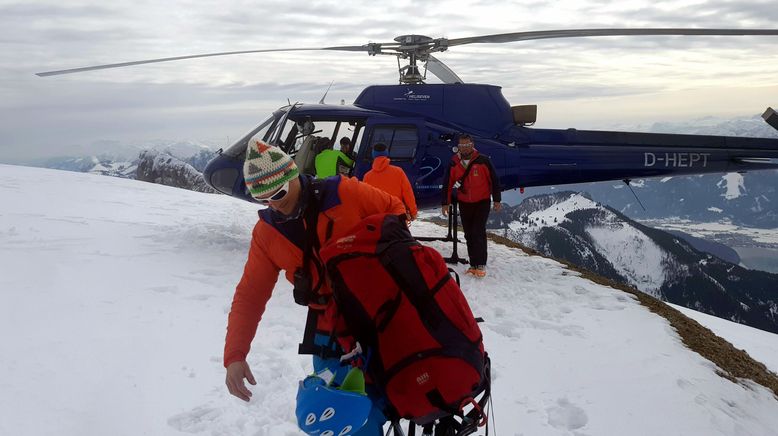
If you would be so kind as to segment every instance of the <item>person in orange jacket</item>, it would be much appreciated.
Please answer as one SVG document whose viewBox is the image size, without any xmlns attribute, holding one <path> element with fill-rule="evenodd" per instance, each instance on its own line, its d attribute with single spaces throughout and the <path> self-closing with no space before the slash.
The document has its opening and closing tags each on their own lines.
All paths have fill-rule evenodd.
<svg viewBox="0 0 778 436">
<path fill-rule="evenodd" d="M 251 243 L 243 275 L 236 288 L 229 316 L 224 351 L 224 365 L 226 369 L 226 384 L 231 394 L 247 402 L 252 394 L 245 385 L 244 379 L 255 386 L 256 381 L 246 360 L 259 323 L 281 271 L 289 282 L 295 285 L 295 302 L 308 305 L 310 332 L 301 345 L 301 352 L 314 355 L 314 370 L 329 366 L 334 356 L 350 351 L 353 346 L 345 330 L 345 322 L 338 316 L 328 283 L 319 273 L 321 266 L 316 248 L 332 238 L 340 238 L 365 217 L 380 213 L 404 214 L 406 209 L 398 199 L 354 178 L 332 177 L 315 183 L 312 176 L 300 174 L 293 160 L 279 148 L 259 141 L 249 143 L 244 169 L 245 182 L 252 196 L 269 207 L 259 211 L 259 219 L 253 230 Z M 365 435 L 379 434 L 385 419 L 378 405 L 371 413 L 372 424 L 356 434 Z M 320 244 L 313 244 L 309 265 L 304 267 L 303 263 L 306 240 L 317 239 Z M 316 215 L 315 238 L 309 238 L 314 232 L 307 230 L 306 213 Z M 300 294 L 306 297 L 305 301 L 298 301 L 298 287 L 304 287 L 301 279 L 306 273 L 310 283 L 307 290 Z"/>
<path fill-rule="evenodd" d="M 487 248 L 486 226 L 491 207 L 495 212 L 499 212 L 501 208 L 501 189 L 496 172 L 488 156 L 480 154 L 474 147 L 474 142 L 468 134 L 462 134 L 458 141 L 458 152 L 452 158 L 449 170 L 444 176 L 443 191 L 442 214 L 446 215 L 452 202 L 453 190 L 457 190 L 457 199 L 470 260 L 470 267 L 465 273 L 481 278 L 486 276 Z"/>
<path fill-rule="evenodd" d="M 373 146 L 372 153 L 373 161 L 371 170 L 364 175 L 363 181 L 396 197 L 402 201 L 406 208 L 409 220 L 415 220 L 417 215 L 417 207 L 412 187 L 404 171 L 400 168 L 391 164 L 386 145 L 382 143 L 377 143 Z"/>
</svg>

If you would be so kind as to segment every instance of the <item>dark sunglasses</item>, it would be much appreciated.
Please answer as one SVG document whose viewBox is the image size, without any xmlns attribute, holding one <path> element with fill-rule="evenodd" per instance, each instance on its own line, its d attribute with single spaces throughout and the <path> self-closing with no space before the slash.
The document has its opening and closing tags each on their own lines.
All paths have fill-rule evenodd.
<svg viewBox="0 0 778 436">
<path fill-rule="evenodd" d="M 460 147 L 472 147 L 474 144 L 471 142 L 467 142 L 469 143 L 461 143 L 457 145 Z"/>
<path fill-rule="evenodd" d="M 267 198 L 257 198 L 257 200 L 260 204 L 267 205 L 271 202 L 275 202 L 283 200 L 286 196 L 288 194 L 289 190 L 290 181 L 288 180 L 284 185 L 271 196 Z"/>
</svg>

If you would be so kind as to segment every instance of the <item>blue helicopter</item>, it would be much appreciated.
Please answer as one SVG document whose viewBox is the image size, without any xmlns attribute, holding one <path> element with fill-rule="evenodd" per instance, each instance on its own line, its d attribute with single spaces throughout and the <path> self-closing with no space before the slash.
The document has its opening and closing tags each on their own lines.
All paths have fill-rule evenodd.
<svg viewBox="0 0 778 436">
<path fill-rule="evenodd" d="M 361 178 L 371 167 L 370 147 L 379 141 L 387 144 L 392 162 L 405 170 L 413 187 L 419 208 L 438 207 L 441 203 L 443 178 L 459 135 L 465 133 L 472 135 L 478 151 L 491 157 L 503 190 L 530 187 L 614 180 L 680 175 L 778 169 L 778 139 L 534 128 L 538 108 L 533 105 L 513 106 L 503 97 L 500 86 L 464 83 L 450 68 L 431 54 L 459 45 L 477 43 L 500 43 L 553 38 L 656 35 L 778 35 L 778 29 L 697 29 L 655 28 L 651 29 L 574 29 L 508 33 L 451 39 L 412 35 L 399 36 L 390 43 L 373 43 L 357 46 L 255 50 L 194 55 L 111 64 L 39 73 L 44 76 L 202 57 L 268 52 L 311 50 L 364 52 L 370 55 L 392 55 L 409 63 L 399 69 L 399 85 L 369 85 L 350 105 L 308 104 L 289 104 L 277 110 L 254 129 L 226 149 L 220 150 L 204 171 L 205 182 L 218 191 L 248 201 L 254 201 L 245 187 L 242 170 L 247 144 L 255 138 L 279 146 L 292 156 L 304 172 L 313 172 L 312 159 L 321 143 L 332 147 L 339 137 L 349 137 L 356 150 L 355 176 Z M 778 114 L 769 107 L 762 116 L 773 127 L 778 129 Z M 442 84 L 425 84 L 427 71 L 439 78 Z"/>
</svg>

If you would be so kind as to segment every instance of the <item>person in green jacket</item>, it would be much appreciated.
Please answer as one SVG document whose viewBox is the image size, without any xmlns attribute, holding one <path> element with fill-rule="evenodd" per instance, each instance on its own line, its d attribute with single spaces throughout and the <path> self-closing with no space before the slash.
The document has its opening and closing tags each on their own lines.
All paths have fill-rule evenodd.
<svg viewBox="0 0 778 436">
<path fill-rule="evenodd" d="M 322 151 L 316 156 L 315 160 L 316 178 L 321 179 L 339 174 L 341 175 L 348 176 L 354 164 L 354 160 L 350 153 L 350 139 L 344 136 L 340 141 L 341 146 L 341 150 L 336 150 L 329 148 Z"/>
</svg>

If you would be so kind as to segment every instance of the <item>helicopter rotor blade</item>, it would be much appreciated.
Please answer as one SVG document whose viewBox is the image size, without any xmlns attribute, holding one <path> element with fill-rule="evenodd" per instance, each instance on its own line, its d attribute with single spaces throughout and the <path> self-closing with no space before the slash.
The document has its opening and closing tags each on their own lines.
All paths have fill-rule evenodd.
<svg viewBox="0 0 778 436">
<path fill-rule="evenodd" d="M 434 56 L 430 55 L 429 54 L 427 62 L 427 70 L 434 75 L 439 78 L 442 82 L 447 84 L 458 83 L 464 83 L 462 79 L 457 76 L 450 68 Z"/>
<path fill-rule="evenodd" d="M 477 43 L 501 43 L 531 40 L 561 38 L 604 36 L 640 36 L 663 35 L 697 35 L 730 36 L 765 35 L 778 35 L 778 29 L 737 29 L 673 28 L 647 28 L 641 29 L 619 28 L 612 28 L 608 29 L 575 29 L 519 32 L 450 39 L 446 40 L 449 46 Z"/>
<path fill-rule="evenodd" d="M 449 39 L 444 38 L 434 39 L 419 35 L 407 35 L 395 38 L 395 42 L 381 43 L 372 43 L 356 46 L 345 46 L 269 49 L 222 52 L 153 59 L 82 67 L 76 68 L 36 73 L 39 77 L 76 73 L 96 70 L 189 59 L 231 55 L 274 52 L 309 51 L 317 51 L 321 50 L 334 51 L 365 52 L 370 55 L 394 55 L 402 58 L 411 57 L 411 62 L 415 67 L 415 57 L 428 58 L 427 69 L 446 83 L 463 82 L 449 67 L 430 55 L 430 53 L 446 51 L 449 47 L 467 44 L 482 43 L 501 43 L 532 40 L 564 38 L 606 36 L 693 35 L 732 36 L 763 35 L 778 35 L 778 29 L 744 29 L 632 28 L 611 28 L 609 29 L 572 29 L 518 32 Z"/>
<path fill-rule="evenodd" d="M 238 51 L 224 52 L 192 55 L 153 59 L 100 65 L 91 66 L 60 70 L 35 73 L 40 77 L 77 73 L 96 70 L 116 68 L 138 65 L 165 62 L 189 59 L 231 55 L 272 52 L 307 51 L 325 50 L 334 51 L 370 51 L 367 44 L 362 46 L 338 46 L 334 47 L 302 48 L 270 49 Z"/>
</svg>

